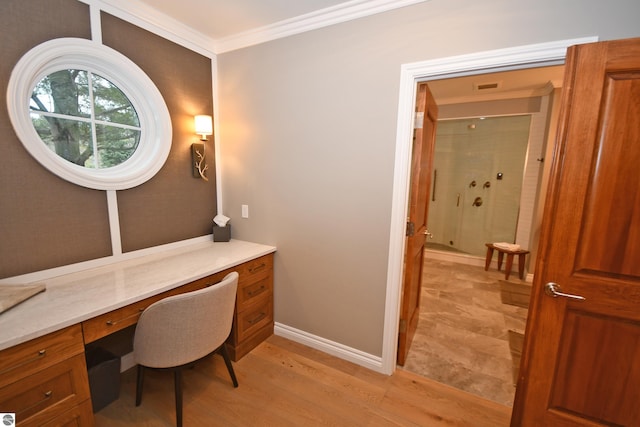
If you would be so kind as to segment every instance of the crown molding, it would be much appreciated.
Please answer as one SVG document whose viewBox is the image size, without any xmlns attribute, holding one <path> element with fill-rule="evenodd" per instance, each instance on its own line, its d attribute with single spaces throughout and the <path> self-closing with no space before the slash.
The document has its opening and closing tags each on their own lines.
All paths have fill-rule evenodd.
<svg viewBox="0 0 640 427">
<path fill-rule="evenodd" d="M 430 0 L 353 0 L 344 3 L 265 26 L 216 40 L 214 44 L 214 50 L 216 54 L 223 53 L 313 30 L 352 20 L 419 3 Z"/>
<path fill-rule="evenodd" d="M 257 28 L 220 39 L 214 39 L 197 31 L 177 20 L 138 0 L 78 0 L 83 2 L 155 33 L 212 58 L 217 54 L 231 51 L 348 21 L 357 19 L 427 1 L 430 0 L 354 0 L 282 21 L 266 26 Z"/>
<path fill-rule="evenodd" d="M 197 31 L 175 19 L 137 0 L 78 0 L 83 2 L 154 33 L 213 59 L 215 58 L 215 53 L 213 49 L 214 43 L 213 39 Z"/>
</svg>

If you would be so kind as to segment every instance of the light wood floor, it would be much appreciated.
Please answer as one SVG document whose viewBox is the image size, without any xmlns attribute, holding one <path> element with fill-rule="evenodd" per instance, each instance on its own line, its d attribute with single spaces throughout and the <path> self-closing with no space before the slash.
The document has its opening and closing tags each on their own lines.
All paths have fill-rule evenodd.
<svg viewBox="0 0 640 427">
<path fill-rule="evenodd" d="M 241 386 L 234 390 L 220 355 L 212 356 L 184 374 L 184 427 L 207 426 L 447 426 L 500 427 L 508 425 L 511 409 L 506 407 L 400 369 L 391 376 L 386 376 L 279 337 L 272 336 L 233 366 Z M 171 372 L 147 371 L 142 405 L 136 408 L 134 403 L 135 369 L 122 374 L 120 398 L 96 414 L 96 427 L 143 426 L 150 427 L 175 425 L 173 378 Z"/>
</svg>

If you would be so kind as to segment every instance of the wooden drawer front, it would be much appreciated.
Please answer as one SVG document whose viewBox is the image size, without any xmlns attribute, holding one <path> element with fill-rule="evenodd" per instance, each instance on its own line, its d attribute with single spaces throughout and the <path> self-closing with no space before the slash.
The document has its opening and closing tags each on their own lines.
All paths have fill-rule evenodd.
<svg viewBox="0 0 640 427">
<path fill-rule="evenodd" d="M 212 275 L 143 300 L 93 318 L 81 323 L 84 336 L 84 342 L 89 343 L 130 326 L 136 324 L 142 312 L 150 305 L 166 297 L 196 290 L 201 289 L 217 282 L 215 275 Z"/>
<path fill-rule="evenodd" d="M 0 389 L 0 407 L 4 411 L 16 413 L 17 424 L 21 426 L 40 426 L 55 417 L 69 410 L 90 398 L 84 354 L 80 354 L 46 369 Z"/>
<path fill-rule="evenodd" d="M 268 298 L 264 304 L 257 304 L 237 314 L 237 325 L 235 325 L 236 329 L 237 342 L 240 342 L 273 322 L 273 305 Z"/>
<path fill-rule="evenodd" d="M 91 427 L 95 425 L 91 401 L 88 399 L 82 404 L 61 415 L 41 426 L 42 427 Z M 23 427 L 21 423 L 19 427 Z"/>
<path fill-rule="evenodd" d="M 272 275 L 268 274 L 268 275 L 254 282 L 245 283 L 241 286 L 239 286 L 237 293 L 237 310 L 242 311 L 246 308 L 265 295 L 272 293 L 273 284 Z"/>
<path fill-rule="evenodd" d="M 82 327 L 85 343 L 89 343 L 137 323 L 139 316 L 153 301 L 146 300 L 141 301 L 93 318 L 86 321 L 82 322 Z"/>
<path fill-rule="evenodd" d="M 246 262 L 240 265 L 235 269 L 239 274 L 239 287 L 241 287 L 248 283 L 253 283 L 266 277 L 272 275 L 273 267 L 273 255 L 271 254 Z"/>
<path fill-rule="evenodd" d="M 67 328 L 4 350 L 0 352 L 0 387 L 7 385 L 77 354 L 83 354 L 84 350 L 80 325 L 75 325 Z M 7 408 L 0 405 L 0 410 L 7 410 Z"/>
</svg>

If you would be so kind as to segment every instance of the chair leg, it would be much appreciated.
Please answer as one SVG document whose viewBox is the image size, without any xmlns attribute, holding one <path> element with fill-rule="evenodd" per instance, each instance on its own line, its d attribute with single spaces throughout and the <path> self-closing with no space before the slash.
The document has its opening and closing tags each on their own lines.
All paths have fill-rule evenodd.
<svg viewBox="0 0 640 427">
<path fill-rule="evenodd" d="M 230 357 L 226 348 L 225 344 L 223 343 L 220 348 L 220 352 L 222 355 L 231 378 L 234 388 L 238 388 L 238 383 L 233 367 L 231 363 Z"/>
<path fill-rule="evenodd" d="M 142 365 L 138 365 L 137 370 L 137 375 L 136 396 L 136 406 L 139 406 L 141 404 L 142 394 L 144 375 L 144 368 Z"/>
<path fill-rule="evenodd" d="M 176 423 L 177 427 L 182 427 L 182 404 L 183 406 L 182 397 L 182 372 L 181 368 L 177 368 L 174 370 L 175 392 L 176 416 Z"/>
</svg>

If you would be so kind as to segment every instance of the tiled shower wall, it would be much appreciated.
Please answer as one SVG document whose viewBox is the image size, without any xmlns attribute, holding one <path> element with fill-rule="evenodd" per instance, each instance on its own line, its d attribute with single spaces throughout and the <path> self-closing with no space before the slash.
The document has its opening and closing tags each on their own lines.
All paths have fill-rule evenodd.
<svg viewBox="0 0 640 427">
<path fill-rule="evenodd" d="M 541 165 L 538 159 L 544 157 L 542 153 L 547 127 L 547 99 L 541 99 L 539 111 L 530 114 L 488 118 L 483 120 L 478 118 L 440 121 L 438 125 L 434 163 L 436 179 L 429 210 L 429 230 L 434 236 L 432 242 L 442 244 L 474 256 L 483 256 L 486 249 L 483 243 L 502 241 L 519 243 L 524 249 L 529 247 Z M 483 201 L 480 206 L 472 205 L 478 196 Z M 498 173 L 502 173 L 502 179 L 497 178 Z"/>
</svg>

